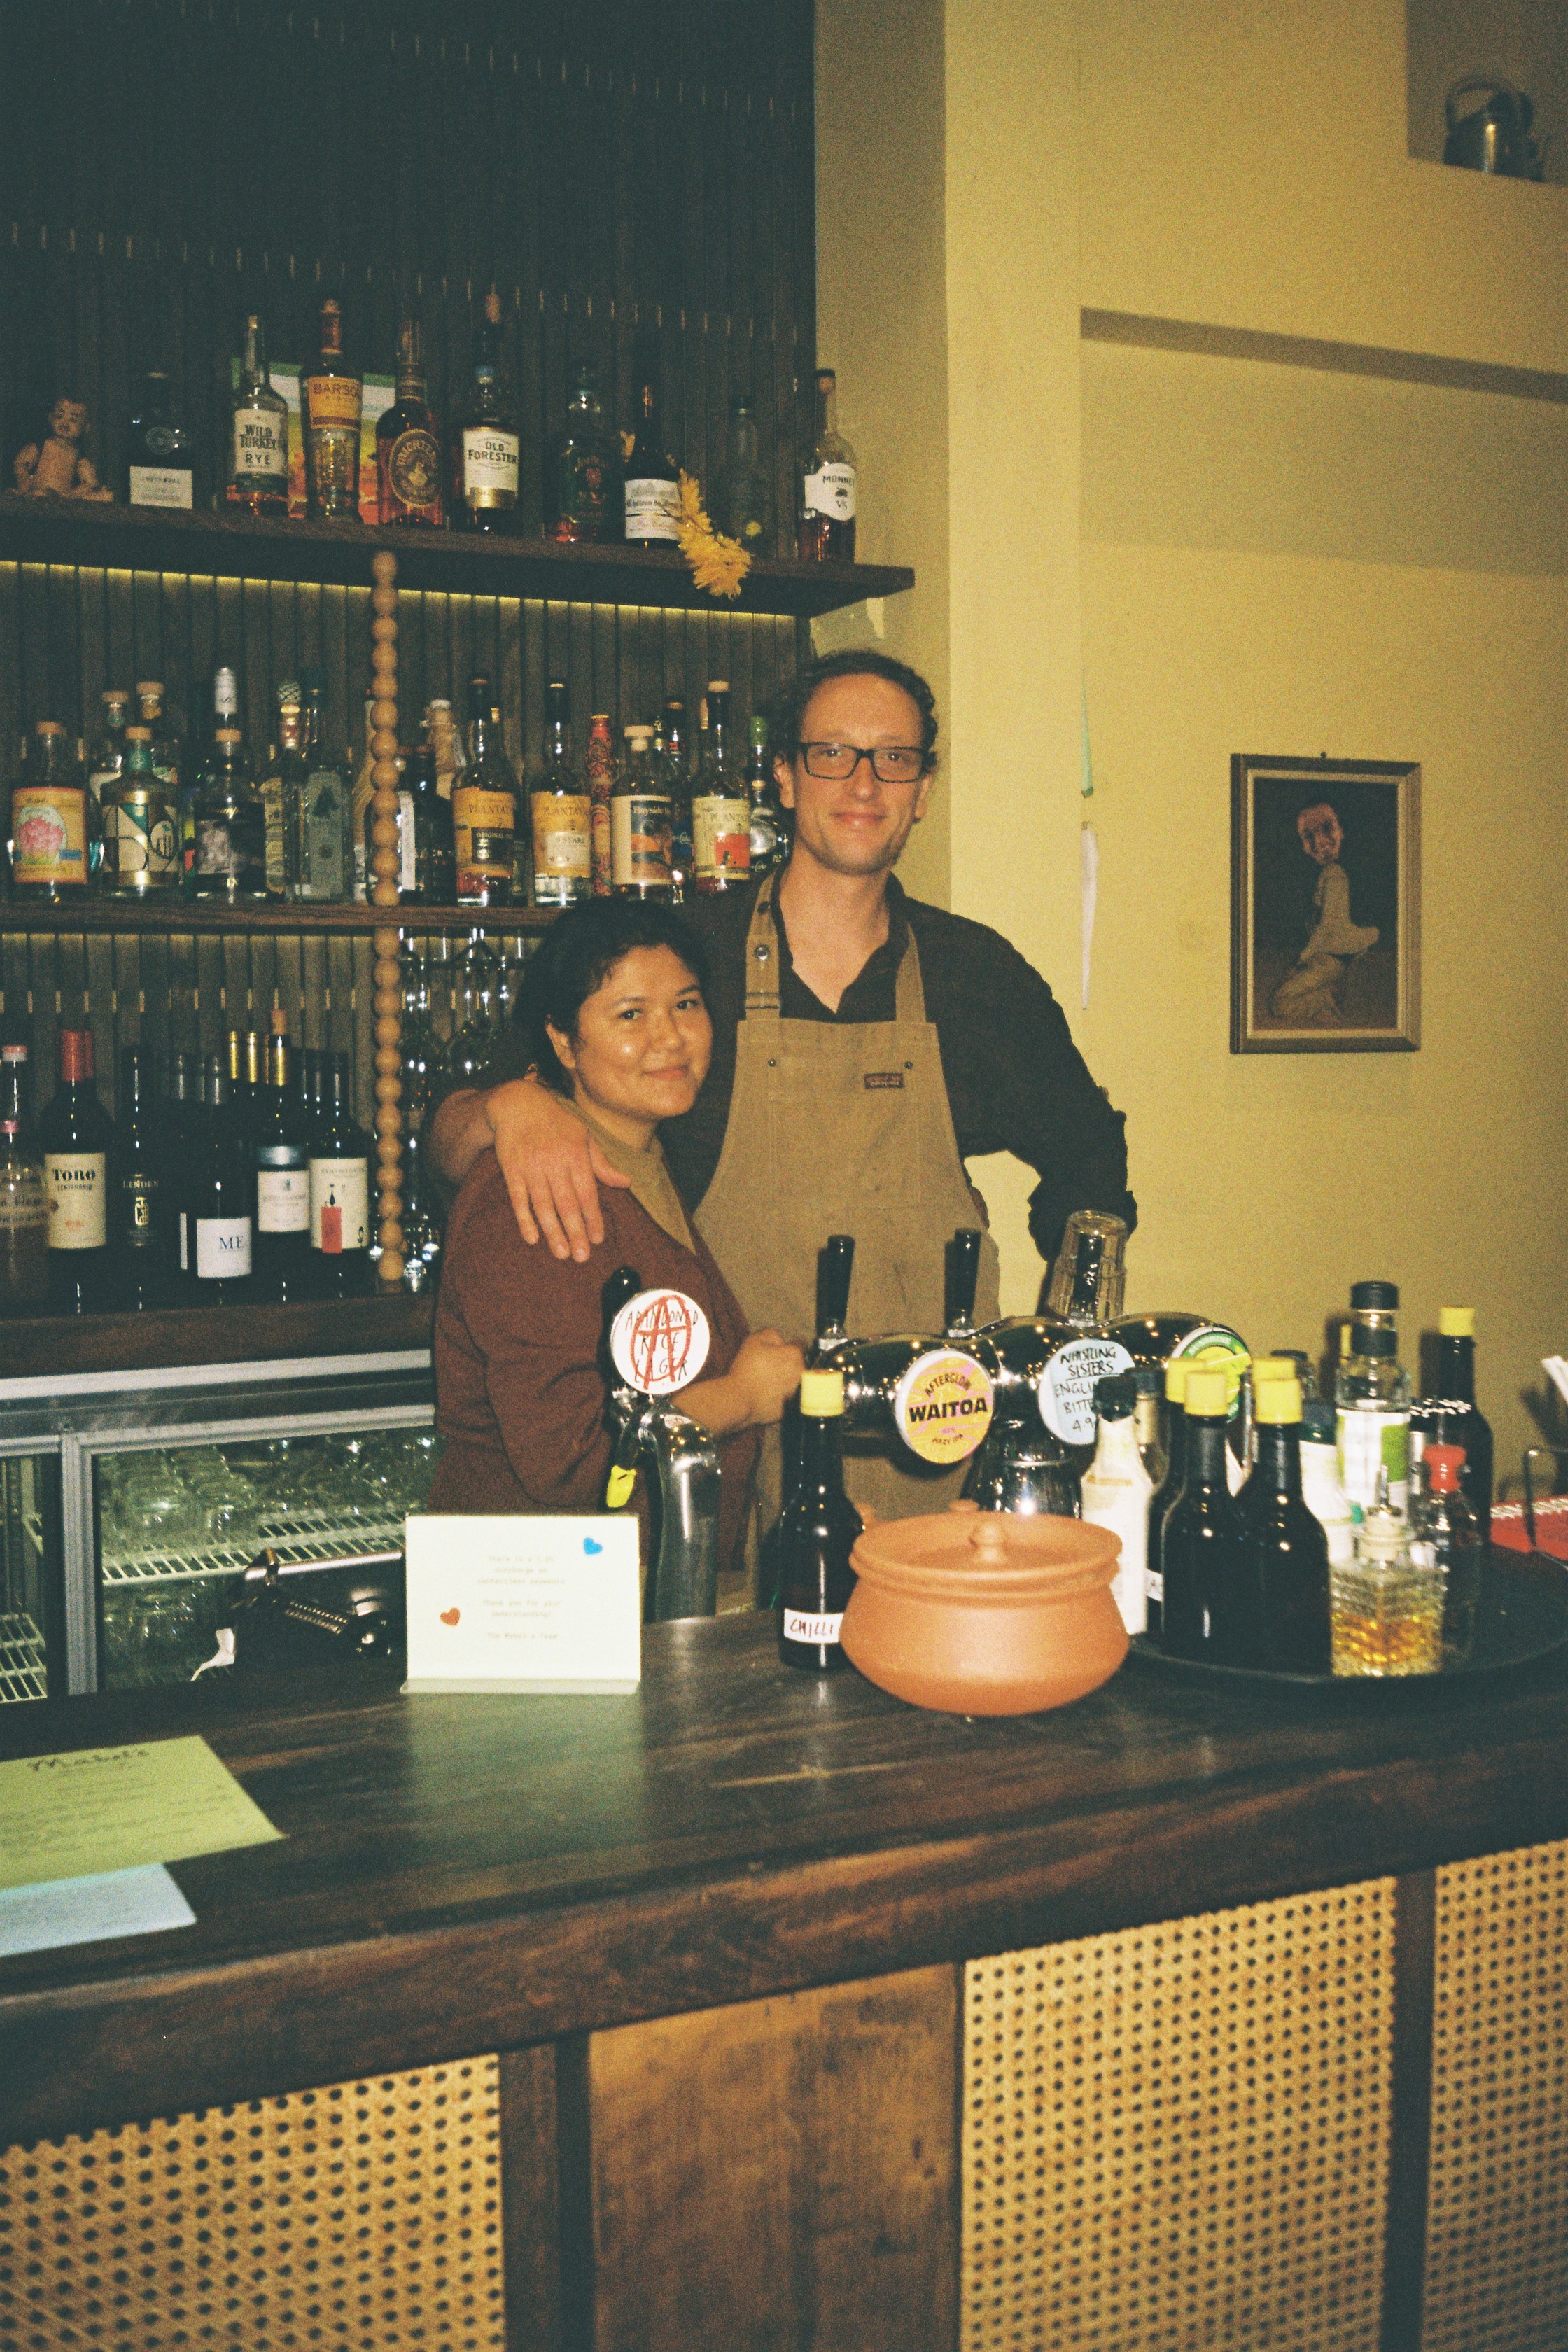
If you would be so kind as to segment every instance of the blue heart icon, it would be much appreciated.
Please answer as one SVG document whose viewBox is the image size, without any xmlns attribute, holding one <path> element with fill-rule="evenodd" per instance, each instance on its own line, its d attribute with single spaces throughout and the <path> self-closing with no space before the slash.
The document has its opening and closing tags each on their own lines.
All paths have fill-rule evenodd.
<svg viewBox="0 0 1568 2352">
<path fill-rule="evenodd" d="M 584 1553 L 588 1555 L 596 1555 L 602 1553 L 604 1547 L 600 1542 L 591 1538 L 584 1538 Z"/>
</svg>

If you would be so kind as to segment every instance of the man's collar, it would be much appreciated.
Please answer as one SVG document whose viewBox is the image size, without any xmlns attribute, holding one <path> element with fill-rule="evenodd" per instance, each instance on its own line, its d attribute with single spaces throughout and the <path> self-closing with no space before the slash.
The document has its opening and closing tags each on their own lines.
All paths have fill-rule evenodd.
<svg viewBox="0 0 1568 2352">
<path fill-rule="evenodd" d="M 888 939 L 873 952 L 851 986 L 855 986 L 879 957 L 890 957 L 896 969 L 900 965 L 909 937 L 907 898 L 895 874 L 889 873 L 887 879 L 885 897 L 889 920 Z M 794 976 L 795 965 L 779 891 L 775 884 L 771 906 L 779 945 L 781 982 L 786 972 Z M 779 871 L 777 879 L 780 884 L 787 868 Z"/>
</svg>

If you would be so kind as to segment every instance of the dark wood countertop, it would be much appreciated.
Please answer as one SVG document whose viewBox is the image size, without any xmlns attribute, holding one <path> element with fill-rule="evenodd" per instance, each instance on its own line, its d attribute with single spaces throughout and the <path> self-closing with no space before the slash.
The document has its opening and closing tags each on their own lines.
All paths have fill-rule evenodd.
<svg viewBox="0 0 1568 2352">
<path fill-rule="evenodd" d="M 363 1354 L 429 1348 L 435 1295 L 390 1291 L 384 1295 L 326 1302 L 179 1307 L 146 1312 L 0 1320 L 0 1380 L 142 1369 Z"/>
<path fill-rule="evenodd" d="M 289 1683 L 100 1697 L 0 1709 L 0 1754 L 16 1755 L 200 1730 L 287 1837 L 280 1843 L 174 1865 L 197 1916 L 194 1928 L 0 1962 L 0 2143 L 328 2082 L 773 1992 L 1105 1931 L 1568 1835 L 1568 1661 L 1561 1654 L 1515 1676 L 1323 1695 L 1197 1683 L 1136 1658 L 1099 1694 L 1053 1715 L 992 1721 L 917 1713 L 847 1673 L 820 1685 L 777 1664 L 769 1619 L 743 1616 L 647 1629 L 642 1690 L 627 1698 L 400 1697 L 390 1671 L 374 1668 L 353 1698 Z"/>
</svg>

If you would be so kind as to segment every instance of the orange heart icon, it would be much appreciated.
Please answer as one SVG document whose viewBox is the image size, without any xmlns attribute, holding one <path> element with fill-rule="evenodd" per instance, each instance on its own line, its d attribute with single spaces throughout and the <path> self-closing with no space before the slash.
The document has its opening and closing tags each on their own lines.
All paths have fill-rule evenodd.
<svg viewBox="0 0 1568 2352">
<path fill-rule="evenodd" d="M 460 1616 L 460 1609 L 454 1607 L 440 1612 L 440 1622 L 453 1627 L 458 1623 Z"/>
</svg>

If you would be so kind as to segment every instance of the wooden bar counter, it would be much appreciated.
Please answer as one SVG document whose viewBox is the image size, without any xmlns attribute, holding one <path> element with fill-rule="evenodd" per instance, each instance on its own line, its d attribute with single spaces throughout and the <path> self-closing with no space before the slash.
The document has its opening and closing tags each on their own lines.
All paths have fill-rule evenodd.
<svg viewBox="0 0 1568 2352">
<path fill-rule="evenodd" d="M 1316 1890 L 1352 1890 L 1373 1925 L 1346 1936 L 1343 1895 L 1304 1906 L 1328 1938 L 1290 1979 L 1325 2018 L 1335 2002 L 1333 1952 L 1351 1952 L 1360 2050 L 1351 2072 L 1374 2183 L 1370 2280 L 1330 2282 L 1339 2332 L 1272 2335 L 1244 2295 L 1226 2327 L 1202 2336 L 1200 2309 L 1102 2339 L 1111 2344 L 1435 2344 L 1421 2333 L 1436 1962 L 1444 1931 L 1436 1870 L 1568 1839 L 1568 1669 L 1561 1656 L 1505 1678 L 1319 1696 L 1187 1681 L 1137 1657 L 1102 1691 L 1057 1714 L 994 1722 L 911 1711 L 847 1673 L 819 1683 L 777 1664 L 770 1620 L 745 1616 L 647 1628 L 642 1689 L 630 1698 L 400 1697 L 392 1671 L 367 1667 L 355 1685 L 205 1686 L 6 1709 L 0 1734 L 5 1756 L 201 1731 L 279 1829 L 282 1842 L 175 1865 L 197 1921 L 189 1930 L 0 1962 L 0 2242 L 26 2163 L 89 2147 L 176 2140 L 221 2109 L 263 2116 L 381 2083 L 395 2100 L 472 2059 L 494 2155 L 488 2280 L 454 2344 L 976 2346 L 1031 2340 L 1016 2293 L 1005 2310 L 985 2285 L 997 2189 L 981 2109 L 990 1969 L 1139 1952 L 1155 1923 L 1243 1920 L 1269 1944 L 1242 2042 L 1256 2053 L 1302 2021 L 1273 2014 L 1294 1964 L 1279 1937 Z M 1030 2095 L 1036 2132 L 1061 2107 L 1047 2084 Z M 1063 2047 L 1060 1987 L 1043 2047 Z M 281 2345 L 265 2330 L 213 2340 Z M 1268 2309 L 1296 2307 L 1288 2277 Z M 1307 2097 L 1286 2079 L 1272 2104 Z"/>
</svg>

